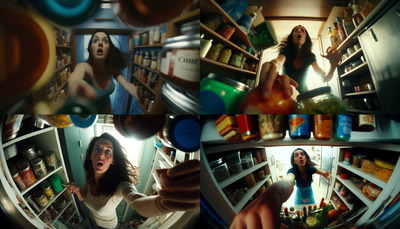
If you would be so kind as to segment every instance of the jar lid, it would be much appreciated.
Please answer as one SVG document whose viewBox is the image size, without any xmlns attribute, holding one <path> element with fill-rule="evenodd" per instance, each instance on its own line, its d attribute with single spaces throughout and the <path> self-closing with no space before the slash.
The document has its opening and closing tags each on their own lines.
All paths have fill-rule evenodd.
<svg viewBox="0 0 400 229">
<path fill-rule="evenodd" d="M 38 190 L 33 193 L 33 197 L 36 199 L 39 199 L 43 197 L 44 195 L 42 191 Z"/>
<path fill-rule="evenodd" d="M 391 170 L 394 170 L 395 166 L 395 165 L 390 163 L 377 158 L 374 159 L 375 164 L 383 168 Z"/>
<path fill-rule="evenodd" d="M 97 119 L 97 115 L 83 114 L 77 115 L 79 114 L 71 114 L 70 113 L 69 118 L 73 125 L 74 125 L 79 128 L 87 128 L 91 126 L 95 123 Z"/>
<path fill-rule="evenodd" d="M 189 22 L 183 24 L 180 26 L 180 30 L 182 34 L 198 34 L 200 33 L 200 29 L 199 24 L 200 24 L 200 20 L 197 20 Z"/>
<path fill-rule="evenodd" d="M 200 106 L 199 98 L 194 95 L 193 94 L 186 91 L 183 91 L 176 87 L 166 81 L 164 81 L 162 89 L 162 97 L 164 101 L 165 101 L 167 106 L 166 107 L 174 108 L 174 114 L 199 114 Z"/>
<path fill-rule="evenodd" d="M 211 79 L 225 84 L 235 88 L 236 89 L 245 92 L 247 92 L 251 89 L 247 85 L 238 81 L 231 79 L 232 78 L 222 76 L 215 73 L 209 73 L 207 77 Z"/>
<path fill-rule="evenodd" d="M 219 159 L 209 163 L 210 167 L 212 168 L 217 166 L 223 162 L 222 158 Z"/>
<path fill-rule="evenodd" d="M 34 159 L 31 161 L 32 165 L 35 165 L 40 163 L 44 160 L 41 158 L 38 158 Z"/>
<path fill-rule="evenodd" d="M 327 86 L 323 87 L 322 87 L 311 90 L 306 92 L 299 95 L 298 95 L 297 99 L 298 101 L 311 98 L 319 95 L 331 92 L 331 87 Z"/>
<path fill-rule="evenodd" d="M 196 116 L 192 115 L 181 115 L 172 119 L 168 129 L 168 137 L 174 147 L 185 152 L 192 152 L 197 151 L 200 147 L 200 120 Z"/>
<path fill-rule="evenodd" d="M 48 189 L 46 188 L 50 187 L 50 182 L 46 181 L 43 181 L 40 185 L 42 189 Z"/>
<path fill-rule="evenodd" d="M 196 47 L 200 47 L 200 38 L 199 40 L 200 35 L 198 34 L 192 34 L 188 35 L 183 35 L 170 38 L 166 39 L 164 43 L 164 48 L 167 49 L 183 48 Z"/>
</svg>

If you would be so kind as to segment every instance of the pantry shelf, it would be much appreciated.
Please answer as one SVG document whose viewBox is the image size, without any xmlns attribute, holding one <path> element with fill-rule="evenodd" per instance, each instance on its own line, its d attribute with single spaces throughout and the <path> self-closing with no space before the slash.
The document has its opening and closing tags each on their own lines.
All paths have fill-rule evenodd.
<svg viewBox="0 0 400 229">
<path fill-rule="evenodd" d="M 268 164 L 268 162 L 266 161 L 259 164 L 253 166 L 253 167 L 246 169 L 239 173 L 232 176 L 231 176 L 225 180 L 221 181 L 221 182 L 219 185 L 221 189 L 224 188 L 229 185 L 240 179 L 253 172 L 259 169 Z"/>
<path fill-rule="evenodd" d="M 363 172 L 361 169 L 362 168 L 357 168 L 350 165 L 347 165 L 342 162 L 339 162 L 338 165 L 343 168 L 357 175 L 367 179 L 369 181 L 377 185 L 382 188 L 384 188 L 385 187 L 387 183 L 379 179 L 372 174 Z"/>
<path fill-rule="evenodd" d="M 164 44 L 162 43 L 156 43 L 158 44 L 147 45 L 133 46 L 134 49 L 149 48 L 158 48 L 163 47 Z"/>
<path fill-rule="evenodd" d="M 59 72 L 60 71 L 73 64 L 73 62 L 69 62 L 71 63 L 68 63 L 63 66 L 59 68 L 55 69 L 55 73 Z"/>
<path fill-rule="evenodd" d="M 49 201 L 47 205 L 41 209 L 41 210 L 38 214 L 39 217 L 53 202 L 68 188 L 64 187 L 66 188 L 62 189 L 62 191 L 57 194 L 55 194 L 55 196 L 50 200 Z"/>
<path fill-rule="evenodd" d="M 219 13 L 225 19 L 226 23 L 232 23 L 235 28 L 236 29 L 234 34 L 232 35 L 232 39 L 235 40 L 240 40 L 246 44 L 249 48 L 251 45 L 249 39 L 248 40 L 247 35 L 231 17 L 224 11 L 218 3 L 213 0 L 201 0 L 200 2 L 201 8 L 201 12 L 207 14 L 215 13 Z"/>
<path fill-rule="evenodd" d="M 54 224 L 60 217 L 68 207 L 69 207 L 72 202 L 72 200 L 70 200 L 66 205 L 59 213 L 55 218 L 51 224 Z M 67 223 L 69 221 L 68 219 Z"/>
<path fill-rule="evenodd" d="M 47 132 L 53 131 L 53 127 L 49 127 L 44 129 L 32 132 L 28 134 L 23 135 L 5 143 L 3 143 L 2 147 L 5 148 L 20 141 L 36 136 Z"/>
<path fill-rule="evenodd" d="M 348 93 L 344 95 L 347 97 L 363 96 L 368 95 L 373 95 L 377 93 L 376 90 L 371 90 L 369 91 L 364 91 L 358 92 Z"/>
<path fill-rule="evenodd" d="M 238 68 L 233 66 L 221 63 L 207 58 L 200 58 L 202 64 L 206 64 L 214 66 L 219 68 L 223 68 L 226 70 L 231 71 L 235 71 L 236 73 L 240 73 L 253 76 L 256 76 L 257 73 L 252 71 L 247 70 Z"/>
<path fill-rule="evenodd" d="M 363 53 L 361 48 L 354 53 L 348 57 L 348 58 L 343 61 L 342 62 L 339 66 L 343 66 L 351 60 L 357 58 L 357 57 L 361 57 L 362 53 Z"/>
<path fill-rule="evenodd" d="M 350 180 L 340 178 L 340 176 L 335 177 L 345 186 L 355 195 L 368 206 L 371 206 L 373 203 L 373 201 L 372 201 L 365 196 L 360 189 L 355 186 Z"/>
<path fill-rule="evenodd" d="M 363 63 L 350 71 L 341 75 L 340 74 L 340 78 L 351 77 L 355 76 L 361 73 L 368 71 L 368 66 L 366 62 Z"/>
<path fill-rule="evenodd" d="M 250 188 L 240 201 L 238 202 L 234 208 L 234 210 L 236 214 L 239 213 L 246 204 L 250 199 L 264 184 L 270 177 L 272 175 L 268 175 L 266 178 L 258 182 L 255 187 Z"/>
<path fill-rule="evenodd" d="M 142 79 L 139 78 L 134 76 L 134 74 L 132 74 L 132 78 L 133 77 L 138 80 L 140 84 L 146 87 L 146 89 L 147 89 L 152 93 L 155 95 L 156 95 L 156 93 L 148 84 L 148 83 L 143 82 Z"/>
<path fill-rule="evenodd" d="M 222 36 L 213 30 L 212 30 L 202 23 L 200 23 L 200 27 L 203 32 L 209 37 L 215 40 L 220 41 L 226 44 L 228 48 L 229 47 L 232 48 L 241 52 L 248 58 L 254 60 L 259 61 L 259 59 L 253 55 L 252 55 L 245 50 L 240 47 L 234 43 L 227 39 Z"/>
</svg>

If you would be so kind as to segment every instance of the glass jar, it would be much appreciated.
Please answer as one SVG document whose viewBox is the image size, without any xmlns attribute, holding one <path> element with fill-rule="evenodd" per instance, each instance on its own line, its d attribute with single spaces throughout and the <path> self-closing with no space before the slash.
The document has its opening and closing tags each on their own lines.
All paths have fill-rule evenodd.
<svg viewBox="0 0 400 229">
<path fill-rule="evenodd" d="M 160 27 L 156 27 L 154 30 L 154 32 L 153 43 L 156 44 L 160 43 L 160 37 L 161 39 L 160 32 Z"/>
<path fill-rule="evenodd" d="M 216 31 L 219 27 L 219 26 L 225 22 L 225 20 L 221 15 L 217 13 L 213 13 L 204 21 L 204 25 L 208 27 L 210 29 Z"/>
<path fill-rule="evenodd" d="M 150 67 L 151 63 L 151 61 L 150 52 L 148 51 L 146 51 L 144 57 L 143 62 L 143 66 L 148 67 Z"/>
<path fill-rule="evenodd" d="M 139 33 L 135 33 L 134 36 L 134 45 L 136 46 L 140 46 L 141 42 L 141 37 Z"/>
<path fill-rule="evenodd" d="M 232 54 L 232 50 L 227 48 L 223 50 L 221 55 L 219 56 L 218 61 L 219 62 L 226 64 L 228 64 L 230 58 Z"/>
<path fill-rule="evenodd" d="M 35 173 L 37 178 L 40 179 L 46 176 L 47 175 L 47 171 L 46 166 L 43 159 L 39 157 L 31 161 L 32 168 Z"/>
<path fill-rule="evenodd" d="M 295 113 L 302 114 L 348 114 L 347 110 L 342 101 L 337 97 L 331 93 L 331 89 L 328 85 L 327 87 L 323 87 L 319 88 L 300 94 L 297 98 L 298 102 L 297 107 L 297 112 Z"/>
<path fill-rule="evenodd" d="M 152 29 L 150 30 L 149 31 L 149 45 L 153 45 L 154 43 L 154 30 Z"/>
<path fill-rule="evenodd" d="M 282 139 L 284 138 L 286 134 L 286 130 L 287 118 L 285 115 L 258 115 L 258 119 L 260 134 L 262 140 L 269 140 Z"/>
<path fill-rule="evenodd" d="M 241 63 L 240 64 L 240 68 L 243 69 L 244 69 L 245 63 L 246 65 L 247 57 L 242 57 Z"/>
<path fill-rule="evenodd" d="M 149 35 L 146 31 L 146 33 L 143 33 L 141 36 L 141 45 L 148 45 L 149 43 Z"/>
<path fill-rule="evenodd" d="M 156 88 L 155 87 L 155 83 L 154 76 L 155 74 L 151 72 L 149 72 L 148 80 L 149 84 L 149 87 L 152 89 Z"/>
<path fill-rule="evenodd" d="M 247 85 L 227 77 L 221 76 L 214 73 L 209 73 L 208 76 L 203 78 L 200 83 L 200 114 L 234 114 L 238 113 L 238 102 L 242 100 L 250 89 Z"/>
<path fill-rule="evenodd" d="M 314 115 L 314 129 L 313 134 L 314 132 L 314 138 L 318 140 L 330 140 L 333 136 L 333 115 L 327 114 L 316 114 L 318 115 Z"/>
<path fill-rule="evenodd" d="M 150 84 L 152 81 L 154 73 L 151 71 L 149 71 L 147 77 L 147 82 L 151 88 Z"/>
<path fill-rule="evenodd" d="M 147 70 L 143 68 L 142 71 L 142 75 L 141 79 L 143 83 L 147 83 L 148 70 L 147 72 Z"/>
<path fill-rule="evenodd" d="M 32 185 L 36 182 L 36 179 L 32 170 L 29 164 L 26 160 L 22 160 L 17 162 L 17 166 L 19 169 L 20 170 L 19 173 L 25 185 L 28 187 Z"/>
<path fill-rule="evenodd" d="M 139 51 L 135 51 L 134 59 L 134 63 L 138 63 L 139 57 Z"/>
<path fill-rule="evenodd" d="M 143 55 L 143 51 L 139 51 L 138 64 L 142 65 L 143 64 L 143 60 L 144 56 Z"/>
<path fill-rule="evenodd" d="M 223 49 L 225 45 L 223 43 L 219 42 L 214 42 L 216 43 L 213 43 L 210 49 L 207 53 L 206 58 L 217 61 L 222 52 Z"/>
<path fill-rule="evenodd" d="M 157 56 L 155 51 L 151 51 L 151 61 L 150 68 L 155 70 L 156 68 L 157 70 Z"/>
<path fill-rule="evenodd" d="M 158 52 L 157 57 L 157 65 L 156 70 L 159 71 L 160 71 L 161 67 L 162 52 Z"/>
<path fill-rule="evenodd" d="M 373 114 L 356 114 L 352 116 L 352 130 L 355 131 L 371 131 L 375 130 L 376 127 L 375 118 Z"/>
<path fill-rule="evenodd" d="M 186 35 L 175 37 L 169 38 L 165 41 L 164 50 L 162 57 L 161 69 L 160 70 L 163 77 L 173 84 L 185 90 L 197 91 L 199 90 L 200 74 L 200 43 L 199 34 L 195 34 L 193 35 Z"/>
<path fill-rule="evenodd" d="M 150 101 L 147 109 L 147 112 L 150 113 L 152 112 L 154 105 L 154 99 Z"/>
<path fill-rule="evenodd" d="M 309 139 L 310 137 L 310 126 L 309 117 L 308 115 L 294 114 L 290 114 L 288 118 L 289 131 L 289 135 L 291 139 Z"/>
</svg>

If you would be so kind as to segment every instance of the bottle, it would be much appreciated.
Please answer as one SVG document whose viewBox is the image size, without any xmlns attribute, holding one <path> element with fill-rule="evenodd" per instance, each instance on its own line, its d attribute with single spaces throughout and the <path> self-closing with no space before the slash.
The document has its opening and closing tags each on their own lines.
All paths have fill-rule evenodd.
<svg viewBox="0 0 400 229">
<path fill-rule="evenodd" d="M 340 44 L 338 36 L 336 36 L 334 35 L 331 27 L 328 27 L 329 37 L 330 43 L 332 48 L 337 49 Z"/>
<path fill-rule="evenodd" d="M 347 36 L 343 27 L 343 26 L 342 22 L 341 22 L 339 17 L 336 17 L 336 19 L 338 26 L 338 31 L 339 37 L 342 43 L 346 38 L 347 38 Z"/>
<path fill-rule="evenodd" d="M 302 220 L 300 215 L 300 211 L 298 210 L 297 210 L 295 215 L 292 218 L 293 224 L 293 228 L 296 229 L 301 229 L 302 225 Z"/>
<path fill-rule="evenodd" d="M 290 228 L 292 228 L 292 222 L 291 218 L 289 214 L 288 208 L 286 207 L 285 206 L 284 213 L 284 224 L 285 224 Z"/>
<path fill-rule="evenodd" d="M 375 8 L 376 4 L 372 1 L 370 0 L 366 0 L 368 1 L 365 1 L 362 11 L 363 12 L 361 12 L 364 18 L 368 16 L 371 11 Z"/>
<path fill-rule="evenodd" d="M 371 131 L 375 130 L 376 125 L 375 122 L 375 116 L 372 114 L 359 114 L 357 115 L 353 115 L 352 118 L 352 130 L 355 131 Z"/>
<path fill-rule="evenodd" d="M 342 22 L 343 27 L 347 36 L 347 37 L 354 31 L 355 27 L 349 14 L 348 13 L 348 12 L 345 8 L 344 12 L 344 16 Z"/>
<path fill-rule="evenodd" d="M 254 20 L 257 16 L 258 15 L 254 12 L 250 12 L 252 13 L 245 15 L 247 14 L 242 15 L 238 20 L 237 23 L 242 30 L 247 34 L 249 31 Z"/>
<path fill-rule="evenodd" d="M 353 0 L 351 4 L 353 10 L 352 19 L 354 26 L 357 27 L 363 20 L 364 19 L 361 13 L 360 7 L 359 7 L 357 3 Z"/>
<path fill-rule="evenodd" d="M 302 222 L 305 223 L 308 216 L 308 215 L 307 209 L 304 205 L 303 210 Z M 310 208 L 311 208 L 310 204 L 309 207 Z"/>
</svg>

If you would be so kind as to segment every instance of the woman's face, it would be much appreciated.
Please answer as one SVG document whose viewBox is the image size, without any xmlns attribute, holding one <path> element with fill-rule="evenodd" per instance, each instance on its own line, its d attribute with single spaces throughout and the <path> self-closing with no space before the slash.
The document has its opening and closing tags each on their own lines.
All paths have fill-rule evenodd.
<svg viewBox="0 0 400 229">
<path fill-rule="evenodd" d="M 103 173 L 107 171 L 111 164 L 113 164 L 113 146 L 110 140 L 104 139 L 98 139 L 95 143 L 90 158 L 92 162 L 93 170 L 94 168 L 95 173 Z"/>
<path fill-rule="evenodd" d="M 98 32 L 93 35 L 93 37 L 91 47 L 91 52 L 94 59 L 105 59 L 107 56 L 109 52 L 109 46 L 110 42 L 106 33 L 102 32 Z"/>
<path fill-rule="evenodd" d="M 306 29 L 302 26 L 296 26 L 293 30 L 293 43 L 297 45 L 304 45 L 306 40 Z"/>
<path fill-rule="evenodd" d="M 295 163 L 298 167 L 302 166 L 305 166 L 307 161 L 307 159 L 304 152 L 301 150 L 296 150 L 294 153 L 294 165 Z"/>
</svg>

